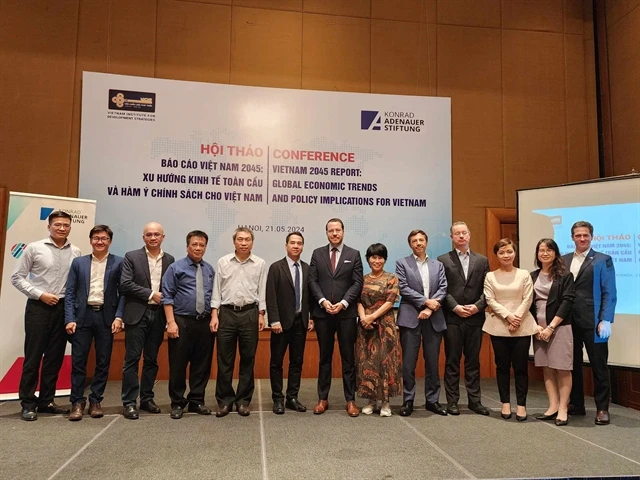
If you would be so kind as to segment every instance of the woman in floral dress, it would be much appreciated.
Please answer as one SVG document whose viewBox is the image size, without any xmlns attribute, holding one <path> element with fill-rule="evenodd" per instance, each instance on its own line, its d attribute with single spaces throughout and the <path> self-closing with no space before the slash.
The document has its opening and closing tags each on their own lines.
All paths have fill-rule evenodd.
<svg viewBox="0 0 640 480">
<path fill-rule="evenodd" d="M 402 395 L 401 355 L 398 331 L 395 322 L 395 316 L 392 308 L 399 296 L 398 280 L 395 275 L 384 271 L 384 265 L 388 257 L 387 248 L 378 242 L 367 249 L 366 258 L 372 270 L 370 274 L 365 275 L 363 287 L 358 307 L 360 325 L 356 342 L 357 384 L 358 395 L 369 400 L 368 404 L 361 410 L 363 414 L 372 414 L 376 407 L 376 401 L 382 401 L 380 416 L 391 416 L 389 397 Z"/>
</svg>

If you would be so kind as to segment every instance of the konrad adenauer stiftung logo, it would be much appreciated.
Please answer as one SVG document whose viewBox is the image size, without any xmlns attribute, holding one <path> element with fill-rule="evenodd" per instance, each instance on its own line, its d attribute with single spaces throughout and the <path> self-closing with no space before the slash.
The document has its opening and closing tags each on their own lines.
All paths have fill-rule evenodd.
<svg viewBox="0 0 640 480">
<path fill-rule="evenodd" d="M 415 113 L 410 111 L 383 111 L 361 110 L 361 130 L 394 132 L 409 132 L 418 133 L 425 127 L 424 119 L 417 117 Z"/>
<path fill-rule="evenodd" d="M 24 243 L 17 243 L 12 246 L 10 251 L 12 256 L 17 259 L 21 256 L 23 252 L 27 245 Z"/>
</svg>

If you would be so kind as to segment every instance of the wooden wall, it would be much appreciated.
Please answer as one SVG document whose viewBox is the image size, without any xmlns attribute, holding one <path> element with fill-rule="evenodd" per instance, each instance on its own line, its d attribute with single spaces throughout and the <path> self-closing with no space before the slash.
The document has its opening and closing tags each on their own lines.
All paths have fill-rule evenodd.
<svg viewBox="0 0 640 480">
<path fill-rule="evenodd" d="M 591 1 L 583 0 L 284 0 L 0 0 L 0 136 L 1 185 L 17 191 L 73 196 L 77 195 L 81 104 L 81 75 L 84 70 L 165 78 L 278 87 L 398 94 L 448 96 L 452 97 L 453 211 L 455 219 L 465 219 L 473 232 L 473 248 L 485 251 L 485 207 L 515 207 L 515 189 L 599 177 Z M 611 41 L 629 51 L 640 13 L 618 19 Z M 620 79 L 611 85 L 615 109 L 626 108 L 630 115 L 640 111 L 619 92 L 634 86 L 621 70 Z M 613 130 L 628 142 L 639 142 L 628 125 Z M 612 63 L 623 63 L 625 58 L 614 57 Z"/>
</svg>

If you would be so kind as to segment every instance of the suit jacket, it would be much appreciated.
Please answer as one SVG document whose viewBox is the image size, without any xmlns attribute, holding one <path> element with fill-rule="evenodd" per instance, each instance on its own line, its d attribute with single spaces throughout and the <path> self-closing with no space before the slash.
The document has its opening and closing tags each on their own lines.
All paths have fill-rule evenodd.
<svg viewBox="0 0 640 480">
<path fill-rule="evenodd" d="M 551 323 L 554 317 L 557 316 L 563 319 L 562 325 L 567 325 L 571 323 L 571 313 L 574 302 L 575 295 L 573 275 L 567 270 L 561 278 L 557 279 L 552 282 L 547 300 L 546 307 L 545 316 L 547 324 Z M 532 283 L 534 284 L 533 301 L 530 310 L 537 322 L 535 283 L 540 275 L 540 269 L 531 272 Z"/>
<path fill-rule="evenodd" d="M 145 247 L 126 253 L 124 259 L 122 266 L 122 273 L 120 283 L 120 292 L 125 298 L 123 322 L 130 325 L 137 324 L 141 319 L 147 308 L 148 302 L 152 292 L 150 272 Z M 173 256 L 165 252 L 162 258 L 162 269 L 161 274 L 163 277 L 167 269 L 175 260 Z M 161 292 L 162 280 L 159 287 Z"/>
<path fill-rule="evenodd" d="M 75 258 L 72 262 L 66 286 L 65 299 L 65 324 L 75 322 L 79 328 L 84 323 L 90 286 L 92 254 Z M 108 254 L 105 270 L 103 287 L 104 293 L 103 315 L 105 324 L 110 327 L 115 318 L 122 318 L 124 307 L 124 298 L 119 293 L 119 287 L 123 258 L 112 254 Z"/>
<path fill-rule="evenodd" d="M 437 259 L 443 264 L 447 281 L 447 293 L 444 304 L 446 320 L 447 324 L 459 325 L 465 323 L 476 326 L 482 326 L 485 319 L 486 302 L 483 291 L 485 275 L 490 271 L 489 263 L 487 257 L 470 251 L 469 259 L 468 274 L 466 278 L 456 249 L 440 256 Z M 459 316 L 452 310 L 459 305 L 471 305 L 473 303 L 478 309 L 478 313 L 465 318 Z"/>
<path fill-rule="evenodd" d="M 312 305 L 311 312 L 312 318 L 321 318 L 332 317 L 338 319 L 357 317 L 357 302 L 360 298 L 363 282 L 363 267 L 359 251 L 344 245 L 335 271 L 332 273 L 329 249 L 329 244 L 322 247 L 315 249 L 311 257 L 309 289 L 312 297 Z M 333 304 L 345 300 L 350 306 L 335 315 L 330 315 L 318 303 L 323 297 Z"/>
<path fill-rule="evenodd" d="M 279 322 L 284 331 L 292 327 L 295 314 L 295 290 L 294 283 L 287 259 L 287 257 L 275 262 L 270 266 L 267 277 L 266 292 L 266 296 L 267 312 L 269 325 Z M 309 315 L 309 266 L 306 262 L 300 261 L 301 269 L 301 316 L 306 329 L 308 325 Z"/>
<path fill-rule="evenodd" d="M 442 308 L 435 311 L 428 320 L 418 320 L 418 313 L 425 308 L 424 302 L 428 299 L 425 295 L 421 275 L 413 254 L 396 261 L 396 274 L 398 278 L 401 298 L 397 319 L 397 326 L 413 328 L 419 326 L 419 321 L 431 321 L 435 331 L 440 332 L 446 330 L 446 321 Z M 428 258 L 427 262 L 429 271 L 429 298 L 437 300 L 442 304 L 447 294 L 447 281 L 443 264 L 439 261 Z"/>
<path fill-rule="evenodd" d="M 573 324 L 581 328 L 594 330 L 594 342 L 603 343 L 609 341 L 599 337 L 597 333 L 597 324 L 601 321 L 613 322 L 617 297 L 615 275 L 615 270 L 612 258 L 608 255 L 590 249 L 574 281 L 575 297 L 572 318 Z M 573 259 L 573 252 L 562 257 L 569 270 Z"/>
</svg>

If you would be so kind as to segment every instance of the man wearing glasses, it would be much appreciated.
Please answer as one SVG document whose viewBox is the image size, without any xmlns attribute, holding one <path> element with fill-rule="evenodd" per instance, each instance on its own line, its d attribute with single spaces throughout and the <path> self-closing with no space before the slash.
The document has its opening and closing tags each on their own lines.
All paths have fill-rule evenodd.
<svg viewBox="0 0 640 480">
<path fill-rule="evenodd" d="M 153 388 L 158 370 L 157 356 L 164 337 L 166 321 L 161 302 L 161 280 L 168 267 L 174 262 L 174 257 L 162 250 L 161 245 L 165 237 L 163 227 L 158 223 L 153 222 L 146 225 L 143 230 L 143 240 L 145 244 L 143 248 L 126 253 L 123 263 L 120 284 L 120 292 L 125 298 L 123 319 L 125 326 L 125 357 L 123 369 L 122 391 L 123 413 L 125 418 L 133 420 L 138 419 L 137 397 L 140 396 L 140 408 L 151 413 L 161 413 L 160 409 L 155 402 Z M 138 366 L 142 355 L 144 359 L 141 378 L 138 378 Z"/>
<path fill-rule="evenodd" d="M 65 286 L 72 260 L 81 255 L 81 250 L 67 241 L 71 230 L 71 217 L 67 212 L 55 211 L 48 216 L 48 224 L 49 238 L 28 244 L 11 277 L 11 283 L 28 297 L 25 312 L 25 354 L 19 390 L 22 409 L 21 418 L 26 421 L 36 421 L 39 413 L 68 414 L 70 410 L 57 406 L 54 401 L 57 378 L 64 359 L 66 340 L 64 322 Z M 34 395 L 39 383 L 39 396 Z"/>
<path fill-rule="evenodd" d="M 106 225 L 96 225 L 91 229 L 89 236 L 92 248 L 92 254 L 75 258 L 72 263 L 66 287 L 65 326 L 67 333 L 71 336 L 72 354 L 71 396 L 72 410 L 69 416 L 70 421 L 82 420 L 87 399 L 84 395 L 87 359 L 93 340 L 95 339 L 96 364 L 89 397 L 89 415 L 93 418 L 101 418 L 103 414 L 101 404 L 107 381 L 114 335 L 122 330 L 122 315 L 124 304 L 124 297 L 120 297 L 118 289 L 120 281 L 122 258 L 109 253 L 109 249 L 113 236 L 112 230 Z"/>
</svg>

